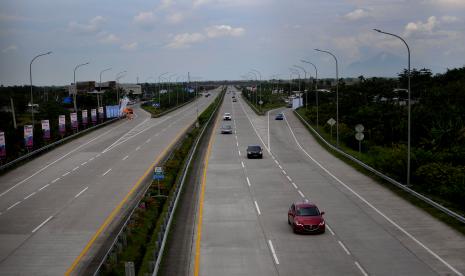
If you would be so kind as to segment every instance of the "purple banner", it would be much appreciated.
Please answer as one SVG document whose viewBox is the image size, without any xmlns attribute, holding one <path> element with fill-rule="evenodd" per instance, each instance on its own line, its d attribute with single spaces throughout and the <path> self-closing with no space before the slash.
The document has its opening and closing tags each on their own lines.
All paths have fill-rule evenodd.
<svg viewBox="0 0 465 276">
<path fill-rule="evenodd" d="M 66 131 L 66 119 L 65 115 L 59 115 L 59 131 L 61 135 L 65 135 L 64 134 Z"/>
<path fill-rule="evenodd" d="M 105 117 L 104 111 L 103 107 L 100 107 L 98 108 L 99 118 L 102 122 L 103 121 Z"/>
<path fill-rule="evenodd" d="M 91 109 L 91 119 L 93 124 L 95 124 L 97 121 L 97 114 L 96 109 Z"/>
<path fill-rule="evenodd" d="M 82 123 L 85 127 L 88 123 L 88 111 L 86 110 L 82 110 Z"/>
<path fill-rule="evenodd" d="M 25 125 L 24 128 L 24 134 L 25 146 L 28 148 L 32 148 L 33 146 L 33 126 L 31 125 Z"/>
<path fill-rule="evenodd" d="M 78 128 L 78 124 L 77 113 L 70 113 L 70 117 L 71 125 L 74 130 L 77 130 Z"/>
<path fill-rule="evenodd" d="M 43 134 L 43 138 L 47 140 L 50 139 L 50 127 L 49 120 L 42 120 L 41 122 Z"/>
<path fill-rule="evenodd" d="M 5 136 L 4 132 L 0 132 L 0 158 L 5 158 L 6 156 L 6 143 Z"/>
</svg>

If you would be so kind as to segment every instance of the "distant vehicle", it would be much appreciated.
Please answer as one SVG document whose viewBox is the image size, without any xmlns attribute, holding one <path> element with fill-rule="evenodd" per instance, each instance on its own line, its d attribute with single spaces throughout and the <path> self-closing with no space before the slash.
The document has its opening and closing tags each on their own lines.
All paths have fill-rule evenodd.
<svg viewBox="0 0 465 276">
<path fill-rule="evenodd" d="M 262 159 L 263 157 L 263 151 L 261 146 L 257 145 L 249 145 L 247 148 L 247 158 L 251 159 L 252 158 L 258 158 Z"/>
<path fill-rule="evenodd" d="M 204 97 L 209 97 L 210 95 L 210 93 L 208 93 L 204 95 L 206 96 Z"/>
<path fill-rule="evenodd" d="M 233 132 L 232 126 L 230 125 L 224 125 L 222 126 L 221 127 L 221 134 L 232 134 Z"/>
<path fill-rule="evenodd" d="M 224 113 L 223 120 L 228 121 L 230 121 L 232 118 L 230 113 Z"/>
<path fill-rule="evenodd" d="M 284 117 L 283 113 L 278 113 L 275 118 L 275 120 L 283 120 L 284 118 Z"/>
<path fill-rule="evenodd" d="M 289 102 L 287 105 L 288 108 L 292 108 L 292 102 Z"/>
<path fill-rule="evenodd" d="M 318 208 L 315 204 L 311 203 L 304 202 L 302 203 L 293 203 L 290 208 L 288 212 L 288 222 L 292 227 L 293 231 L 296 233 L 325 233 L 325 222 L 323 218 L 324 212 L 320 212 Z"/>
<path fill-rule="evenodd" d="M 236 98 L 234 94 L 232 97 L 233 99 Z"/>
<path fill-rule="evenodd" d="M 131 101 L 128 101 L 127 105 L 134 105 L 136 102 L 133 100 L 129 100 Z"/>
<path fill-rule="evenodd" d="M 238 99 L 234 98 L 233 97 L 232 102 L 237 102 L 237 100 Z"/>
</svg>

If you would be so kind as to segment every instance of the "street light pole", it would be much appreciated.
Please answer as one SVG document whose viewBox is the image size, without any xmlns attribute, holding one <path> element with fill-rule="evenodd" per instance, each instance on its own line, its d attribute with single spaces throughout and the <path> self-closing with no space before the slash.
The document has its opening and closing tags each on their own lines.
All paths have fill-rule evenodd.
<svg viewBox="0 0 465 276">
<path fill-rule="evenodd" d="M 77 111 L 77 92 L 76 75 L 76 71 L 79 67 L 84 66 L 90 64 L 90 62 L 85 62 L 87 63 L 79 64 L 74 68 L 74 74 L 73 83 L 75 86 L 75 92 L 73 96 L 74 110 L 76 113 Z"/>
<path fill-rule="evenodd" d="M 178 74 L 173 74 L 169 76 L 168 79 L 168 90 L 169 104 L 170 106 L 170 97 L 171 91 L 170 93 L 171 82 L 171 78 L 177 75 Z"/>
<path fill-rule="evenodd" d="M 31 108 L 32 124 L 34 128 L 34 122 L 35 124 L 34 117 L 34 113 L 33 96 L 32 78 L 32 63 L 39 57 L 51 54 L 52 53 L 50 50 L 49 52 L 41 54 L 38 55 L 33 58 L 30 63 L 30 90 L 31 104 Z"/>
<path fill-rule="evenodd" d="M 296 68 L 303 70 L 304 72 L 305 77 L 304 78 L 304 91 L 305 89 L 305 81 L 307 78 L 307 72 L 302 66 L 294 65 L 292 65 Z M 305 93 L 306 95 L 306 106 L 305 106 L 307 110 L 307 101 L 308 97 L 307 96 L 307 92 Z M 299 89 L 300 90 L 300 86 Z M 300 93 L 300 91 L 298 92 Z"/>
<path fill-rule="evenodd" d="M 115 79 L 116 84 L 117 98 L 117 103 L 119 106 L 120 99 L 119 94 L 119 90 L 118 81 L 126 75 L 124 74 L 128 72 L 125 70 L 126 71 L 122 71 L 116 74 Z"/>
<path fill-rule="evenodd" d="M 250 69 L 253 71 L 258 73 L 260 78 L 259 89 L 259 93 L 260 101 L 262 101 L 262 91 L 261 86 L 262 80 L 262 76 L 260 72 L 261 71 L 259 71 L 255 69 Z M 260 106 L 260 112 L 261 110 L 261 104 Z"/>
<path fill-rule="evenodd" d="M 103 72 L 111 70 L 113 68 L 107 68 L 105 69 L 101 71 L 100 70 L 99 79 L 99 93 L 97 94 L 98 106 L 99 108 L 100 106 L 99 95 L 101 92 L 102 78 L 102 74 Z"/>
<path fill-rule="evenodd" d="M 310 64 L 314 67 L 315 71 L 315 83 L 316 101 L 316 119 L 317 131 L 319 127 L 319 113 L 318 108 L 319 110 L 318 95 L 317 83 L 318 81 L 318 71 L 316 66 L 311 62 L 305 60 L 301 60 L 301 62 Z"/>
<path fill-rule="evenodd" d="M 161 92 L 160 88 L 161 84 L 161 77 L 167 74 L 169 74 L 169 72 L 167 72 L 160 74 L 158 77 L 158 94 L 159 100 L 158 105 L 159 103 L 159 108 L 161 108 L 161 95 L 160 97 L 161 93 L 159 92 Z"/>
<path fill-rule="evenodd" d="M 338 87 L 339 80 L 338 69 L 338 61 L 335 55 L 332 53 L 328 51 L 318 49 L 314 49 L 317 51 L 329 54 L 330 55 L 334 58 L 336 65 L 336 132 L 337 140 L 336 138 L 337 143 L 336 144 L 338 148 L 339 146 L 339 106 Z"/>
<path fill-rule="evenodd" d="M 258 105 L 258 91 L 259 89 L 257 84 L 257 91 L 255 91 L 255 105 Z M 249 74 L 252 74 L 254 77 L 256 82 L 258 82 L 258 76 L 254 71 L 250 71 Z"/>
<path fill-rule="evenodd" d="M 395 34 L 382 31 L 378 29 L 374 29 L 374 31 L 395 37 L 401 40 L 405 45 L 407 49 L 408 57 L 408 138 L 407 145 L 408 143 L 407 156 L 407 186 L 411 185 L 410 184 L 410 178 L 411 156 L 411 57 L 410 48 L 406 41 L 401 37 L 400 36 Z"/>
</svg>

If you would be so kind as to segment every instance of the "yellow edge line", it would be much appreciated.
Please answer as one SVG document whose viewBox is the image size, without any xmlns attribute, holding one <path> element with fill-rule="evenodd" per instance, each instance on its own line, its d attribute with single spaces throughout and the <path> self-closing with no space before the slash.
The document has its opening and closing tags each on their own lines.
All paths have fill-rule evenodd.
<svg viewBox="0 0 465 276">
<path fill-rule="evenodd" d="M 78 256 L 73 262 L 72 264 L 65 273 L 65 275 L 70 275 L 74 271 L 81 260 L 88 251 L 95 241 L 106 228 L 110 224 L 121 209 L 131 196 L 137 189 L 150 172 L 152 172 L 153 168 L 174 144 L 179 138 L 191 125 L 189 125 L 183 129 L 178 133 L 176 137 L 163 151 L 150 166 L 145 172 L 138 180 L 128 193 L 123 199 L 105 220 L 103 224 L 99 227 L 97 231 L 86 245 L 82 251 Z"/>
<path fill-rule="evenodd" d="M 209 159 L 211 153 L 211 149 L 215 139 L 215 133 L 220 116 L 217 116 L 211 137 L 209 143 L 205 160 L 203 173 L 201 187 L 201 192 L 199 202 L 199 213 L 197 225 L 196 249 L 195 253 L 194 276 L 199 276 L 200 256 L 200 251 L 201 233 L 202 229 L 203 209 L 204 198 L 206 182 L 207 171 L 208 167 Z"/>
</svg>

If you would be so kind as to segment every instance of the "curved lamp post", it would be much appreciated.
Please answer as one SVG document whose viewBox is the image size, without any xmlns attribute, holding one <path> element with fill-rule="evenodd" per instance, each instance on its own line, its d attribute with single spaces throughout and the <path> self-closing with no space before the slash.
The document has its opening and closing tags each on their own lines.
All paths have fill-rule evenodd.
<svg viewBox="0 0 465 276">
<path fill-rule="evenodd" d="M 77 112 L 77 92 L 76 75 L 76 70 L 80 67 L 90 64 L 90 62 L 85 62 L 87 63 L 78 64 L 74 69 L 74 74 L 73 83 L 75 86 L 76 87 L 74 95 L 73 94 L 74 111 Z"/>
<path fill-rule="evenodd" d="M 35 124 L 34 117 L 34 113 L 33 96 L 32 78 L 32 63 L 38 58 L 42 56 L 48 55 L 52 53 L 50 50 L 49 52 L 41 54 L 38 55 L 33 58 L 30 63 L 30 90 L 31 104 L 31 108 L 32 124 L 34 128 L 34 122 Z"/>
<path fill-rule="evenodd" d="M 319 110 L 318 93 L 317 85 L 318 79 L 318 72 L 317 68 L 313 63 L 306 60 L 301 60 L 301 62 L 305 63 L 310 64 L 314 67 L 315 71 L 315 83 L 316 101 L 316 119 L 317 131 L 319 127 Z"/>
</svg>

